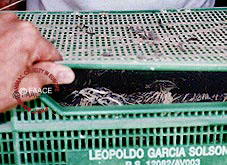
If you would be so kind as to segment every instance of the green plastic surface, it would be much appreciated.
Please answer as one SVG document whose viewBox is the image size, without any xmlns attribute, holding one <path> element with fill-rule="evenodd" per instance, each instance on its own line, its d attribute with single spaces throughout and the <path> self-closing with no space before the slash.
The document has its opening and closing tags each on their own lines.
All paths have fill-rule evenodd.
<svg viewBox="0 0 227 165">
<path fill-rule="evenodd" d="M 227 11 L 224 7 L 219 9 L 170 10 L 156 11 L 123 11 L 119 12 L 115 11 L 111 12 L 100 11 L 94 12 L 26 12 L 19 12 L 18 15 L 21 19 L 31 21 L 39 29 L 43 36 L 52 42 L 57 48 L 65 60 L 59 63 L 67 65 L 73 68 L 100 69 L 135 70 L 188 71 L 227 71 L 227 60 L 226 29 L 227 25 L 226 18 Z M 143 30 L 147 32 L 151 32 L 159 39 L 155 40 L 143 40 L 139 34 L 135 34 L 133 30 L 129 28 L 129 24 L 133 28 Z M 88 34 L 88 29 L 93 29 L 94 35 Z M 78 28 L 78 26 L 87 26 L 87 28 Z"/>
<path fill-rule="evenodd" d="M 221 163 L 226 161 L 227 155 L 199 156 L 189 156 L 189 148 L 193 147 L 197 148 L 206 147 L 206 153 L 209 147 L 225 147 L 227 150 L 227 103 L 202 103 L 184 104 L 162 105 L 119 106 L 95 107 L 90 108 L 86 107 L 76 108 L 71 107 L 59 109 L 59 105 L 43 96 L 42 101 L 39 99 L 25 103 L 32 108 L 40 108 L 48 106 L 50 111 L 40 114 L 35 114 L 25 111 L 19 106 L 12 111 L 4 114 L 0 114 L 1 123 L 0 124 L 0 164 L 7 164 L 93 164 L 123 164 L 127 161 L 135 162 L 139 160 L 144 163 L 152 160 L 157 161 L 190 160 L 190 161 L 199 159 L 202 165 L 211 165 L 215 164 L 222 165 Z M 151 159 L 147 155 L 140 159 L 103 160 L 99 161 L 95 160 L 89 160 L 89 152 L 94 152 L 97 150 L 111 150 L 124 149 L 128 150 L 142 148 L 146 153 L 149 148 L 176 148 L 181 146 L 185 150 L 186 156 L 175 157 L 171 158 L 167 157 Z"/>
<path fill-rule="evenodd" d="M 187 149 L 191 147 L 217 147 L 219 146 L 227 148 L 227 103 L 204 103 L 161 105 L 149 105 L 94 107 L 67 107 L 63 108 L 48 96 L 39 99 L 25 103 L 31 108 L 40 108 L 48 106 L 49 111 L 41 114 L 35 114 L 25 111 L 19 106 L 13 110 L 4 114 L 0 114 L 0 164 L 51 164 L 55 165 L 74 164 L 123 164 L 127 161 L 137 161 L 138 159 L 127 160 L 123 159 L 119 161 L 113 160 L 89 161 L 88 155 L 90 151 L 109 149 L 134 149 L 141 148 L 144 150 L 151 148 L 183 147 L 186 152 L 186 157 L 180 157 L 151 159 L 146 156 L 139 160 L 144 163 L 148 160 L 164 160 L 166 161 L 176 159 L 200 159 L 202 165 L 223 165 L 227 160 L 227 155 L 199 156 L 192 157 L 188 155 Z M 200 64 L 205 61 L 206 64 L 196 67 L 197 62 L 192 63 L 191 67 L 186 67 L 185 62 L 181 63 L 176 62 L 175 55 L 171 56 L 175 64 L 170 67 L 162 64 L 159 69 L 155 63 L 145 61 L 143 64 L 144 68 L 122 63 L 118 65 L 115 60 L 109 60 L 114 63 L 110 65 L 105 65 L 99 61 L 97 64 L 88 63 L 88 61 L 83 64 L 81 59 L 86 55 L 81 54 L 81 58 L 75 54 L 68 57 L 64 53 L 64 63 L 77 68 L 91 68 L 96 69 L 100 68 L 113 69 L 140 69 L 145 70 L 149 67 L 162 70 L 199 70 L 226 71 L 226 54 L 201 58 Z M 49 39 L 53 36 L 57 37 L 55 44 L 59 50 L 67 50 L 67 43 L 73 51 L 78 49 L 73 47 L 73 44 L 69 44 L 64 37 L 68 36 L 70 31 L 60 32 L 66 29 L 65 24 L 72 22 L 77 24 L 79 20 L 75 18 L 75 13 L 67 12 L 62 13 L 56 12 L 50 13 L 30 12 L 22 12 L 18 14 L 22 19 L 30 20 L 37 25 L 44 36 Z M 204 24 L 199 26 L 211 26 L 215 19 L 225 20 L 226 9 L 209 9 L 199 10 L 195 10 L 178 11 L 172 10 L 167 12 L 153 11 L 103 12 L 84 12 L 80 14 L 91 18 L 91 22 L 99 20 L 100 13 L 108 13 L 108 17 L 117 16 L 113 20 L 127 13 L 135 16 L 136 21 L 142 20 L 142 16 L 154 16 L 155 13 L 160 17 L 164 17 L 170 13 L 173 15 L 182 15 L 181 22 L 186 15 L 190 14 L 190 20 L 196 14 L 196 18 L 200 17 L 200 12 L 207 16 L 203 18 L 211 21 L 209 25 Z M 57 26 L 58 24 L 58 30 L 47 30 L 43 25 L 52 23 Z M 222 41 L 226 36 L 221 35 L 227 32 L 221 29 L 221 33 L 217 36 L 211 35 L 212 40 L 216 37 L 220 37 Z M 56 22 L 48 21 L 49 17 Z M 98 19 L 93 19 L 94 15 Z M 68 21 L 70 17 L 73 21 Z M 184 58 L 179 57 L 181 61 Z M 176 22 L 179 20 L 172 19 Z M 75 38 L 79 39 L 76 34 Z M 179 68 L 182 63 L 183 67 Z M 99 40 L 96 42 L 103 42 Z"/>
</svg>

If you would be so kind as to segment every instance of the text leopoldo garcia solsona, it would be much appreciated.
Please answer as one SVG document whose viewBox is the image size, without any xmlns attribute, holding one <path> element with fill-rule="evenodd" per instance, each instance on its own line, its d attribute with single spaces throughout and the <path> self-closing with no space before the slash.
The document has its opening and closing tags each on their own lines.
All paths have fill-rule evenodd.
<svg viewBox="0 0 227 165">
<path fill-rule="evenodd" d="M 54 90 L 55 92 L 59 92 L 59 85 L 56 78 L 48 71 L 44 69 L 40 68 L 32 68 L 25 70 L 17 79 L 14 85 L 14 87 L 13 98 L 17 100 L 18 104 L 22 106 L 26 111 L 34 113 L 42 113 L 48 111 L 48 107 L 43 107 L 39 109 L 32 109 L 24 104 L 21 99 L 21 98 L 26 97 L 28 98 L 29 97 L 34 99 L 38 97 L 39 95 L 44 93 L 48 94 L 52 94 L 53 91 L 51 87 L 45 88 L 24 88 L 20 88 L 21 81 L 27 76 L 30 74 L 39 74 L 39 76 L 45 76 L 49 78 L 54 86 Z"/>
</svg>

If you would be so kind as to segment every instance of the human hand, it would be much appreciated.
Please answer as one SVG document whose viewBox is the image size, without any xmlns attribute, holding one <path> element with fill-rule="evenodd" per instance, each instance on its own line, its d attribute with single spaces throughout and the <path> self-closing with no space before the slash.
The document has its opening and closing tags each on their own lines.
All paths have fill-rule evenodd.
<svg viewBox="0 0 227 165">
<path fill-rule="evenodd" d="M 56 78 L 58 83 L 61 84 L 71 83 L 74 80 L 75 76 L 71 69 L 64 66 L 53 63 L 53 61 L 57 61 L 62 60 L 61 56 L 58 53 L 54 46 L 50 44 L 47 40 L 42 37 L 39 32 L 31 23 L 19 20 L 15 14 L 9 13 L 4 14 L 0 14 L 0 112 L 3 112 L 17 105 L 17 101 L 12 96 L 14 90 L 14 86 L 16 81 L 21 74 L 26 70 L 30 68 L 41 68 L 50 72 Z M 52 81 L 48 77 L 41 74 L 30 74 L 21 81 L 19 88 L 41 88 L 43 85 L 52 84 Z M 33 98 L 20 98 L 24 102 L 32 99 Z"/>
</svg>

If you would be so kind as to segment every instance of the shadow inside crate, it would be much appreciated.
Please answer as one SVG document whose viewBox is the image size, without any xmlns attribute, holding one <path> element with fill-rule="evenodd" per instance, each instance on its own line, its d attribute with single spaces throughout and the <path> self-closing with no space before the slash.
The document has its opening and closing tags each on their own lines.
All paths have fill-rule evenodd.
<svg viewBox="0 0 227 165">
<path fill-rule="evenodd" d="M 119 101 L 122 105 L 139 104 L 147 104 L 170 103 L 179 103 L 202 102 L 221 102 L 226 101 L 227 85 L 227 73 L 223 72 L 160 72 L 138 71 L 94 70 L 75 70 L 76 80 L 72 83 L 68 85 L 60 85 L 60 93 L 54 93 L 50 96 L 59 103 L 64 106 L 80 106 L 103 105 L 119 105 L 117 101 Z M 107 100 L 100 102 L 94 99 L 99 99 L 100 97 L 106 97 L 117 100 L 116 102 Z M 89 99 L 84 101 L 83 99 L 95 95 L 92 103 Z M 104 96 L 101 92 L 108 93 L 108 94 Z M 89 93 L 83 93 L 84 91 Z M 92 95 L 86 95 L 92 93 Z"/>
</svg>

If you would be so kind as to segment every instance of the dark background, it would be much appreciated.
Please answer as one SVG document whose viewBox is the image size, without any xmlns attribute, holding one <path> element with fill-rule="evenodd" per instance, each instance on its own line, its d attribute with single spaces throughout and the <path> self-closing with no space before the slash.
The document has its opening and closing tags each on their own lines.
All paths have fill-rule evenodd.
<svg viewBox="0 0 227 165">
<path fill-rule="evenodd" d="M 20 8 L 18 9 L 23 11 L 26 10 L 26 1 L 20 3 L 18 8 Z"/>
<path fill-rule="evenodd" d="M 227 1 L 225 0 L 216 0 L 215 7 L 227 7 Z"/>
</svg>

